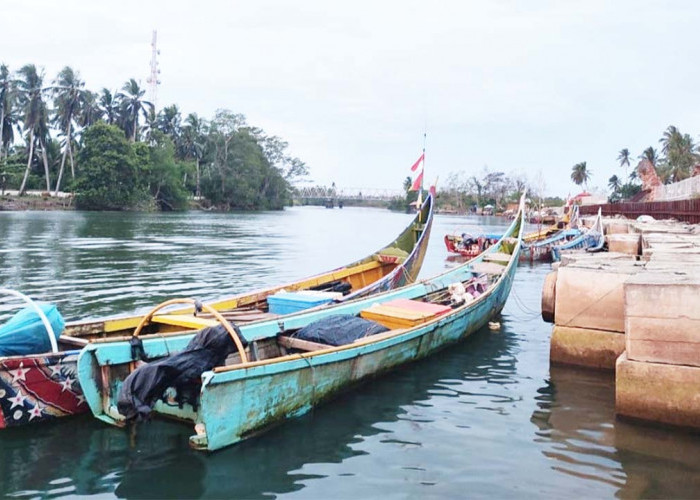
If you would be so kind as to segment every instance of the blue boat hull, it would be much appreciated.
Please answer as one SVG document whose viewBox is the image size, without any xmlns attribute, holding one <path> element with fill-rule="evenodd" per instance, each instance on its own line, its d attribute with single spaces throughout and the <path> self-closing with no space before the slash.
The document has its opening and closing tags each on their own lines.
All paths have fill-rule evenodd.
<svg viewBox="0 0 700 500">
<path fill-rule="evenodd" d="M 190 444 L 197 449 L 213 451 L 255 435 L 284 420 L 302 415 L 346 388 L 410 362 L 418 360 L 465 338 L 481 328 L 503 308 L 511 287 L 515 267 L 514 265 L 497 291 L 484 299 L 458 312 L 395 337 L 316 355 L 300 355 L 299 359 L 220 373 L 208 372 L 204 377 L 199 408 L 194 427 L 202 432 L 190 437 Z"/>
<path fill-rule="evenodd" d="M 517 265 L 524 222 L 522 215 L 513 222 L 507 234 L 513 238 L 499 242 L 475 259 L 432 279 L 374 296 L 322 309 L 297 313 L 283 318 L 283 322 L 269 321 L 241 326 L 242 335 L 250 342 L 275 340 L 280 332 L 294 330 L 319 319 L 338 314 L 356 314 L 372 305 L 397 298 L 420 299 L 433 292 L 446 290 L 448 285 L 488 273 L 495 276 L 489 288 L 476 299 L 428 322 L 408 329 L 398 329 L 364 338 L 351 344 L 248 362 L 221 366 L 203 373 L 198 408 L 177 405 L 171 396 L 157 403 L 154 410 L 157 414 L 192 421 L 196 426 L 189 443 L 196 449 L 212 451 L 238 442 L 286 419 L 304 414 L 316 405 L 352 385 L 428 355 L 466 337 L 482 327 L 503 308 L 511 288 Z M 134 362 L 129 342 L 95 342 L 83 350 L 78 361 L 78 374 L 87 401 L 96 418 L 115 425 L 124 425 L 125 419 L 118 413 L 115 402 L 130 363 Z M 149 358 L 165 356 L 183 349 L 194 334 L 144 338 L 142 347 Z"/>
</svg>

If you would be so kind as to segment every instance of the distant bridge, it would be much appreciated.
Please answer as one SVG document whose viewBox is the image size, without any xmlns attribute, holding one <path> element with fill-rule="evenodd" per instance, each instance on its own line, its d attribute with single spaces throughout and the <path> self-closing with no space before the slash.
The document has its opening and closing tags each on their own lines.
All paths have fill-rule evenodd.
<svg viewBox="0 0 700 500">
<path fill-rule="evenodd" d="M 405 197 L 405 191 L 398 189 L 357 188 L 330 188 L 317 186 L 315 187 L 305 187 L 298 189 L 296 197 L 307 200 L 321 200 L 330 199 L 334 200 L 359 201 L 363 200 L 374 201 L 390 201 L 395 198 L 399 197 L 401 198 Z"/>
</svg>

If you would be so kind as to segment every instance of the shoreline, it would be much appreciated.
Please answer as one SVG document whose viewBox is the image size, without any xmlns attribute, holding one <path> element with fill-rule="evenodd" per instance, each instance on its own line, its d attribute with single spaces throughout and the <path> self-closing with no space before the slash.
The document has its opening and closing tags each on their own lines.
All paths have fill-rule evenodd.
<svg viewBox="0 0 700 500">
<path fill-rule="evenodd" d="M 0 211 L 25 211 L 29 210 L 36 211 L 54 211 L 75 210 L 72 196 L 59 197 L 30 195 L 20 197 L 15 195 L 5 194 L 0 197 Z"/>
</svg>

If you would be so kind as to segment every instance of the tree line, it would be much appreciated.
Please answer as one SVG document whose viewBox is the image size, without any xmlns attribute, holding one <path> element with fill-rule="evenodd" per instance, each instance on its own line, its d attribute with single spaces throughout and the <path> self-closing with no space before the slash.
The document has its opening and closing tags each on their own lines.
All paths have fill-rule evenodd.
<svg viewBox="0 0 700 500">
<path fill-rule="evenodd" d="M 689 134 L 681 132 L 676 126 L 669 125 L 659 140 L 660 146 L 660 151 L 651 146 L 643 150 L 637 159 L 642 160 L 648 160 L 654 168 L 660 180 L 665 184 L 677 182 L 692 176 L 696 165 L 700 162 L 700 145 L 695 143 L 693 139 Z M 641 190 L 641 185 L 635 168 L 628 174 L 627 170 L 631 165 L 634 157 L 627 147 L 619 151 L 617 158 L 620 167 L 625 169 L 624 177 L 613 175 L 608 180 L 608 186 L 611 190 L 610 201 L 617 201 L 633 196 Z M 572 167 L 571 179 L 576 185 L 587 184 L 593 174 L 585 162 L 579 162 Z"/>
<path fill-rule="evenodd" d="M 75 191 L 77 207 L 93 209 L 156 208 L 164 210 L 185 208 L 191 197 L 221 209 L 279 209 L 289 202 L 293 181 L 308 174 L 308 168 L 301 160 L 288 154 L 288 143 L 276 136 L 269 136 L 261 129 L 248 124 L 244 115 L 220 108 L 210 120 L 191 112 L 184 117 L 175 103 L 157 112 L 153 104 L 145 99 L 146 92 L 135 79 L 128 79 L 117 92 L 104 88 L 97 92 L 87 89 L 78 72 L 67 66 L 49 83 L 43 70 L 29 63 L 13 73 L 5 64 L 0 64 L 0 170 L 5 188 L 18 190 L 21 196 L 28 189 L 40 189 L 57 194 L 61 189 Z"/>
<path fill-rule="evenodd" d="M 537 203 L 542 206 L 559 206 L 565 202 L 562 198 L 554 197 L 544 198 L 542 194 L 545 188 L 544 179 L 536 179 L 533 184 L 525 175 L 518 173 L 506 173 L 502 171 L 493 171 L 486 167 L 475 174 L 463 170 L 449 173 L 445 181 L 437 183 L 437 192 L 436 207 L 442 210 L 463 213 L 490 205 L 497 211 L 506 209 L 507 205 L 518 202 L 523 192 L 527 192 L 528 197 L 533 200 L 537 199 Z M 402 187 L 406 194 L 403 198 L 394 199 L 390 204 L 391 209 L 402 210 L 417 199 L 418 192 L 410 191 L 412 183 L 411 177 L 406 177 Z M 427 189 L 423 194 L 423 199 L 427 194 Z"/>
</svg>

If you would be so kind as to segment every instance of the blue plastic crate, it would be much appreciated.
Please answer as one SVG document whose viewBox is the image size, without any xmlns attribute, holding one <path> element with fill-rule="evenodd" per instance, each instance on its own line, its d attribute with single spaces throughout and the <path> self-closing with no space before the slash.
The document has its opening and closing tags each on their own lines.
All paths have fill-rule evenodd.
<svg viewBox="0 0 700 500">
<path fill-rule="evenodd" d="M 332 302 L 338 294 L 318 292 L 313 293 L 303 292 L 282 292 L 267 297 L 267 300 L 270 313 L 283 315 L 300 311 Z"/>
</svg>

